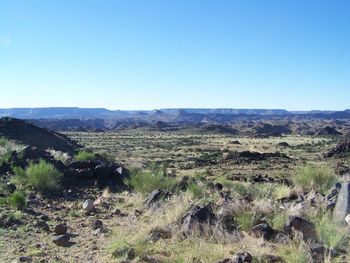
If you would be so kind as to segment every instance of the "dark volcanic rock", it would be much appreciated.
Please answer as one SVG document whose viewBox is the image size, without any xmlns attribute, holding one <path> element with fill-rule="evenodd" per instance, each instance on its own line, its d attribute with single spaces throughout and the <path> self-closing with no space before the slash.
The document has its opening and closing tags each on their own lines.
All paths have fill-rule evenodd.
<svg viewBox="0 0 350 263">
<path fill-rule="evenodd" d="M 91 225 L 91 228 L 94 230 L 98 229 L 102 229 L 103 227 L 103 222 L 100 220 L 94 220 Z"/>
<path fill-rule="evenodd" d="M 238 253 L 231 259 L 227 258 L 219 261 L 216 263 L 251 263 L 253 259 L 250 253 L 246 252 L 241 252 L 243 253 Z"/>
<path fill-rule="evenodd" d="M 156 242 L 161 239 L 171 239 L 172 237 L 172 233 L 170 229 L 163 228 L 157 227 L 151 231 L 149 239 L 152 242 Z"/>
<path fill-rule="evenodd" d="M 59 224 L 55 226 L 54 231 L 56 235 L 63 235 L 67 233 L 67 229 L 68 229 L 66 224 L 65 223 L 63 224 Z"/>
<path fill-rule="evenodd" d="M 334 218 L 337 222 L 344 222 L 345 217 L 350 213 L 350 183 L 348 182 L 342 184 L 340 191 L 338 195 L 337 201 L 333 212 Z"/>
<path fill-rule="evenodd" d="M 181 221 L 182 223 L 182 230 L 184 233 L 188 233 L 192 231 L 193 230 L 198 230 L 201 232 L 203 231 L 205 226 L 209 226 L 214 224 L 216 222 L 216 218 L 213 212 L 211 205 L 207 205 L 203 206 L 192 206 L 182 219 Z"/>
<path fill-rule="evenodd" d="M 331 149 L 326 153 L 325 152 L 324 157 L 329 158 L 329 157 L 344 156 L 350 153 L 350 133 L 344 135 L 342 139 L 340 141 L 335 147 Z"/>
<path fill-rule="evenodd" d="M 50 228 L 48 224 L 44 221 L 40 221 L 36 223 L 35 226 L 36 227 L 43 230 L 47 232 L 50 231 Z"/>
<path fill-rule="evenodd" d="M 163 200 L 170 197 L 171 195 L 172 194 L 166 191 L 161 189 L 157 189 L 150 193 L 149 195 L 144 202 L 148 208 L 155 204 L 161 200 Z"/>
<path fill-rule="evenodd" d="M 323 263 L 324 261 L 325 249 L 323 245 L 318 243 L 313 243 L 309 244 L 309 247 L 312 259 L 313 259 L 313 262 L 318 263 Z"/>
<path fill-rule="evenodd" d="M 80 147 L 76 142 L 70 139 L 64 135 L 42 128 L 36 126 L 31 123 L 21 120 L 13 118 L 5 117 L 0 120 L 0 135 L 8 139 L 17 141 L 26 145 L 34 146 L 40 149 L 45 150 L 49 148 L 60 151 L 67 152 L 73 152 Z"/>
<path fill-rule="evenodd" d="M 251 254 L 247 252 L 242 252 L 244 253 L 237 253 L 232 259 L 232 263 L 245 263 L 243 262 L 251 263 L 253 259 Z"/>
<path fill-rule="evenodd" d="M 277 160 L 284 159 L 290 159 L 290 157 L 289 157 L 283 153 L 276 152 L 274 153 L 263 153 L 247 151 L 243 151 L 241 152 L 231 152 L 227 155 L 226 160 L 231 160 L 235 163 L 249 163 L 255 161 L 263 161 L 273 159 L 279 159 Z"/>
<path fill-rule="evenodd" d="M 290 147 L 290 145 L 286 142 L 281 142 L 277 144 L 277 146 L 282 147 Z"/>
<path fill-rule="evenodd" d="M 59 246 L 68 246 L 70 244 L 69 239 L 70 241 L 70 236 L 67 234 L 63 234 L 65 235 L 60 235 L 53 238 L 52 241 L 55 244 Z"/>
<path fill-rule="evenodd" d="M 285 232 L 292 234 L 293 232 L 297 232 L 301 234 L 302 234 L 303 239 L 305 242 L 316 241 L 318 240 L 314 224 L 306 220 L 296 216 L 290 216 L 285 226 Z"/>
<path fill-rule="evenodd" d="M 269 224 L 265 223 L 260 223 L 262 224 L 255 225 L 251 230 L 251 235 L 257 238 L 262 238 L 265 240 L 270 240 L 274 237 L 275 233 L 275 232 Z"/>
</svg>

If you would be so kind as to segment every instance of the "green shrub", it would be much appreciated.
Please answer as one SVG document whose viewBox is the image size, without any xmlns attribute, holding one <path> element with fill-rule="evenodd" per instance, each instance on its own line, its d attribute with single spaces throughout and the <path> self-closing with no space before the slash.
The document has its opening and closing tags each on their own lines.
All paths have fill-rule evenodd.
<svg viewBox="0 0 350 263">
<path fill-rule="evenodd" d="M 158 172 L 160 171 L 155 172 L 147 171 L 143 172 L 139 171 L 133 171 L 130 176 L 130 177 L 125 180 L 125 183 L 136 190 L 137 191 L 143 194 L 152 192 L 153 190 L 158 189 L 168 190 L 172 191 L 175 189 L 176 185 L 176 181 L 174 178 L 165 176 L 163 172 Z"/>
<path fill-rule="evenodd" d="M 91 161 L 95 160 L 96 158 L 95 154 L 90 152 L 85 151 L 81 151 L 77 153 L 74 157 L 75 160 L 80 162 Z"/>
<path fill-rule="evenodd" d="M 19 210 L 23 210 L 26 205 L 26 197 L 24 193 L 25 192 L 20 191 L 16 191 L 6 198 L 7 199 L 7 203 L 12 206 L 18 209 Z"/>
<path fill-rule="evenodd" d="M 334 172 L 330 167 L 322 165 L 306 165 L 297 169 L 296 174 L 293 179 L 295 185 L 300 187 L 306 191 L 314 190 L 323 194 L 327 192 L 336 182 L 337 178 Z"/>
<path fill-rule="evenodd" d="M 24 184 L 28 185 L 41 192 L 45 192 L 52 191 L 59 189 L 60 185 L 59 181 L 62 175 L 52 164 L 47 163 L 43 160 L 40 160 L 38 164 L 30 163 L 28 167 L 24 170 L 18 167 L 14 167 L 13 169 L 16 175 L 14 179 L 15 182 Z"/>
</svg>

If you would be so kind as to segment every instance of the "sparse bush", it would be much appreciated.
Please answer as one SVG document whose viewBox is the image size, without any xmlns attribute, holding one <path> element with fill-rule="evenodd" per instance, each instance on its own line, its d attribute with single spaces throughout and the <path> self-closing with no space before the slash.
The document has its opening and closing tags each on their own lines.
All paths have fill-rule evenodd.
<svg viewBox="0 0 350 263">
<path fill-rule="evenodd" d="M 81 151 L 77 153 L 74 157 L 75 160 L 81 162 L 92 161 L 96 159 L 96 158 L 95 154 L 87 151 Z"/>
<path fill-rule="evenodd" d="M 293 179 L 295 185 L 307 191 L 314 190 L 321 193 L 325 193 L 337 182 L 337 178 L 334 172 L 330 167 L 322 165 L 306 165 L 297 169 L 296 174 Z"/>
<path fill-rule="evenodd" d="M 172 191 L 175 189 L 176 185 L 176 179 L 174 178 L 165 176 L 163 172 L 156 171 L 156 172 L 147 171 L 145 172 L 137 171 L 133 171 L 130 177 L 125 180 L 125 183 L 136 190 L 137 191 L 143 194 L 152 192 L 153 190 L 158 189 L 168 190 Z"/>
<path fill-rule="evenodd" d="M 46 192 L 56 190 L 60 187 L 59 182 L 62 175 L 52 164 L 47 163 L 43 160 L 40 160 L 38 164 L 30 163 L 28 167 L 24 170 L 19 167 L 14 167 L 13 169 L 16 175 L 13 180 L 17 183 L 21 183 L 27 185 L 28 185 L 41 192 Z"/>
</svg>

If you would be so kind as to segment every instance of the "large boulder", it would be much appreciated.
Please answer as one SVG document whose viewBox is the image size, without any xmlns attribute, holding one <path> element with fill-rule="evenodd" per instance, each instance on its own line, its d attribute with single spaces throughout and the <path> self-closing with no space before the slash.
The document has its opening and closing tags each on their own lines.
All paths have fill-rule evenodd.
<svg viewBox="0 0 350 263">
<path fill-rule="evenodd" d="M 164 200 L 170 197 L 171 195 L 171 193 L 167 191 L 161 189 L 157 189 L 153 191 L 149 194 L 149 195 L 144 202 L 147 207 L 149 208 L 158 203 L 159 201 Z"/>
<path fill-rule="evenodd" d="M 350 152 L 350 133 L 347 134 L 343 136 L 343 137 L 337 145 L 324 154 L 324 157 L 328 158 L 330 157 L 345 156 L 349 154 Z"/>
<path fill-rule="evenodd" d="M 300 234 L 305 242 L 313 242 L 318 241 L 318 239 L 314 224 L 302 218 L 295 216 L 290 216 L 285 226 L 285 232 L 290 234 L 293 236 L 294 233 Z"/>
<path fill-rule="evenodd" d="M 201 232 L 205 231 L 205 227 L 207 227 L 215 224 L 216 220 L 217 220 L 213 212 L 212 208 L 210 204 L 203 206 L 192 206 L 182 219 L 181 221 L 182 225 L 181 229 L 183 233 L 189 233 L 193 231 L 194 230 L 198 230 Z"/>
<path fill-rule="evenodd" d="M 276 233 L 275 232 L 269 224 L 265 223 L 261 223 L 256 225 L 251 229 L 251 235 L 257 238 L 262 238 L 265 240 L 270 240 L 274 237 Z"/>
<path fill-rule="evenodd" d="M 345 218 L 350 212 L 350 182 L 346 182 L 341 185 L 341 187 L 333 213 L 334 219 L 338 222 L 344 222 Z"/>
</svg>

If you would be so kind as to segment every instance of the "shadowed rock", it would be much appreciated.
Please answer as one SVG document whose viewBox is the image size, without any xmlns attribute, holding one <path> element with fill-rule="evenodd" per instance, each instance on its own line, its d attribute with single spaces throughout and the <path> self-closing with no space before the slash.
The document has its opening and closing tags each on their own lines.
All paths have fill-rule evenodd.
<svg viewBox="0 0 350 263">
<path fill-rule="evenodd" d="M 294 232 L 301 233 L 302 237 L 305 242 L 317 241 L 318 240 L 314 224 L 306 220 L 296 216 L 290 216 L 285 227 L 285 231 L 290 234 Z"/>
</svg>

